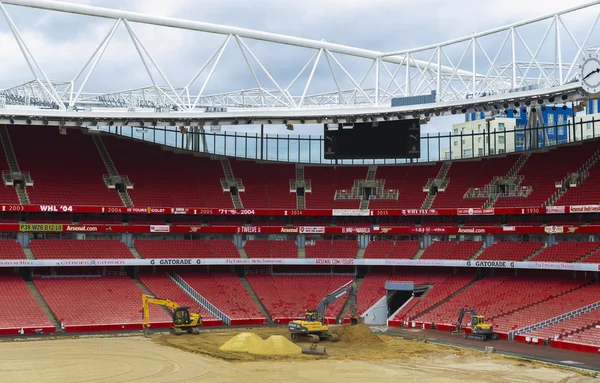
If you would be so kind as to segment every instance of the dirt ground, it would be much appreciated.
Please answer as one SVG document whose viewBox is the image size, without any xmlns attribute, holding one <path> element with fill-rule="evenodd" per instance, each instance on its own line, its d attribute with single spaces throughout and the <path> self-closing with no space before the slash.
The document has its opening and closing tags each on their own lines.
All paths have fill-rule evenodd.
<svg viewBox="0 0 600 383">
<path fill-rule="evenodd" d="M 504 358 L 500 356 L 406 340 L 378 334 L 374 338 L 334 343 L 322 342 L 327 348 L 328 357 L 304 355 L 283 357 L 254 355 L 218 351 L 221 345 L 238 333 L 252 331 L 265 339 L 271 335 L 288 335 L 285 328 L 245 330 L 215 330 L 187 336 L 154 335 L 151 340 L 140 336 L 116 337 L 86 337 L 49 340 L 11 341 L 0 342 L 0 381 L 4 383 L 29 381 L 42 382 L 207 382 L 223 383 L 244 382 L 354 382 L 387 382 L 391 381 L 444 383 L 449 382 L 542 382 L 583 383 L 600 381 L 571 371 Z"/>
</svg>

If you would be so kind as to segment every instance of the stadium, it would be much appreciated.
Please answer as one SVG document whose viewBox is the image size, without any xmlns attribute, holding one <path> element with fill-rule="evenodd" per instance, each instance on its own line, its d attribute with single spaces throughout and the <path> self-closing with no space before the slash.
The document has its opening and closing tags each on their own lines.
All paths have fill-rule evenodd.
<svg viewBox="0 0 600 383">
<path fill-rule="evenodd" d="M 552 13 L 538 12 L 527 20 L 412 49 L 382 51 L 245 28 L 52 0 L 0 0 L 0 41 L 7 41 L 0 66 L 0 165 L 4 187 L 0 189 L 0 368 L 1 381 L 315 381 L 393 380 L 523 382 L 592 382 L 600 376 L 600 43 L 600 1 L 583 2 Z M 43 69 L 72 49 L 69 44 L 47 47 L 59 36 L 28 45 L 33 36 L 43 36 L 44 21 L 23 33 L 23 21 L 49 14 L 74 29 L 79 19 L 94 20 L 94 41 L 60 68 L 58 81 Z M 187 63 L 177 40 L 160 49 L 147 36 L 171 38 L 172 31 L 207 36 L 202 60 Z M 182 65 L 169 73 L 160 64 L 166 56 Z M 118 57 L 127 63 L 111 67 L 101 65 Z M 200 40 L 190 38 L 186 42 L 191 50 Z M 179 72 L 192 68 L 187 78 Z"/>
</svg>

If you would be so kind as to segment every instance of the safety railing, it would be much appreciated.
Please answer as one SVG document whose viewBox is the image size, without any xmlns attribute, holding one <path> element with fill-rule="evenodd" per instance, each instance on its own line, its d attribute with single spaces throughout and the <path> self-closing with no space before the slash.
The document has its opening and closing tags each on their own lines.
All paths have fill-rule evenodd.
<svg viewBox="0 0 600 383">
<path fill-rule="evenodd" d="M 514 339 L 514 336 L 537 330 L 551 325 L 557 323 L 564 321 L 596 309 L 600 309 L 600 301 L 597 302 L 572 311 L 546 320 L 511 332 L 509 332 L 509 339 Z"/>
<path fill-rule="evenodd" d="M 172 274 L 167 274 L 172 281 L 197 303 L 201 305 L 205 309 L 217 318 L 221 319 L 223 323 L 229 325 L 231 322 L 231 318 L 217 308 L 195 290 L 176 273 L 170 273 Z"/>
</svg>

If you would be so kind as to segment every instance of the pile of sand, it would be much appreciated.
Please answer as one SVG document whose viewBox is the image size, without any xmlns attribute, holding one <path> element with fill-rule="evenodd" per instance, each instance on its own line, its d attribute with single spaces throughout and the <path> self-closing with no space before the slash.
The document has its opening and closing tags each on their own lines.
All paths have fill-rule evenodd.
<svg viewBox="0 0 600 383">
<path fill-rule="evenodd" d="M 332 333 L 338 335 L 339 339 L 344 342 L 359 343 L 378 343 L 382 342 L 381 338 L 374 333 L 368 326 L 363 324 L 353 326 L 345 325 L 335 328 L 331 328 L 330 331 Z"/>
<path fill-rule="evenodd" d="M 273 335 L 266 340 L 261 343 L 257 343 L 247 351 L 251 354 L 260 355 L 298 355 L 302 353 L 302 348 L 296 345 L 289 340 L 283 336 L 279 335 Z"/>
<path fill-rule="evenodd" d="M 262 344 L 265 341 L 260 337 L 253 333 L 244 332 L 237 335 L 232 338 L 220 347 L 219 346 L 219 350 L 223 351 L 244 352 L 248 352 L 252 348 Z"/>
</svg>

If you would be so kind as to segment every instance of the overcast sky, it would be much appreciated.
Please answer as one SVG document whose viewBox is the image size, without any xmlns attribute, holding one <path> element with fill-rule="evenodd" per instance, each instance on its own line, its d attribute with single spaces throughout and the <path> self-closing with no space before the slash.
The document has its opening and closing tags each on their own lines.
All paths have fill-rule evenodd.
<svg viewBox="0 0 600 383">
<path fill-rule="evenodd" d="M 385 52 L 412 48 L 460 37 L 589 2 L 582 0 L 551 0 L 530 2 L 521 0 L 485 1 L 463 0 L 304 0 L 300 1 L 270 0 L 234 1 L 176 0 L 75 0 L 71 2 L 240 27 L 320 40 Z M 110 20 L 19 7 L 7 5 L 7 9 L 34 55 L 52 80 L 70 80 L 86 61 L 114 23 Z M 204 62 L 224 40 L 224 36 L 134 24 L 134 30 L 175 86 L 184 86 Z M 105 92 L 137 87 L 151 84 L 125 28 L 121 27 L 90 80 L 87 92 Z M 287 85 L 313 54 L 311 50 L 246 40 L 254 53 L 282 85 Z M 236 45 L 231 44 L 223 56 L 223 63 L 217 69 L 206 90 L 206 94 L 256 86 Z M 0 17 L 0 89 L 33 79 L 4 20 Z M 334 89 L 325 60 L 317 71 L 308 93 Z M 594 12 L 582 12 L 565 18 L 576 38 L 583 36 L 589 31 L 577 28 L 582 20 L 595 17 L 600 7 L 593 7 Z M 340 56 L 340 61 L 358 77 L 368 68 L 368 62 Z M 450 124 L 463 118 L 457 117 L 436 120 L 427 126 L 425 132 L 448 131 Z M 546 24 L 528 30 L 530 48 L 535 50 Z M 574 49 L 563 34 L 564 50 Z M 304 133 L 318 133 L 320 129 L 306 129 Z M 264 87 L 272 86 L 261 74 Z M 198 89 L 201 85 L 202 76 L 194 86 Z M 420 58 L 428 62 L 431 53 Z M 498 39 L 491 38 L 490 45 L 494 45 Z"/>
</svg>

